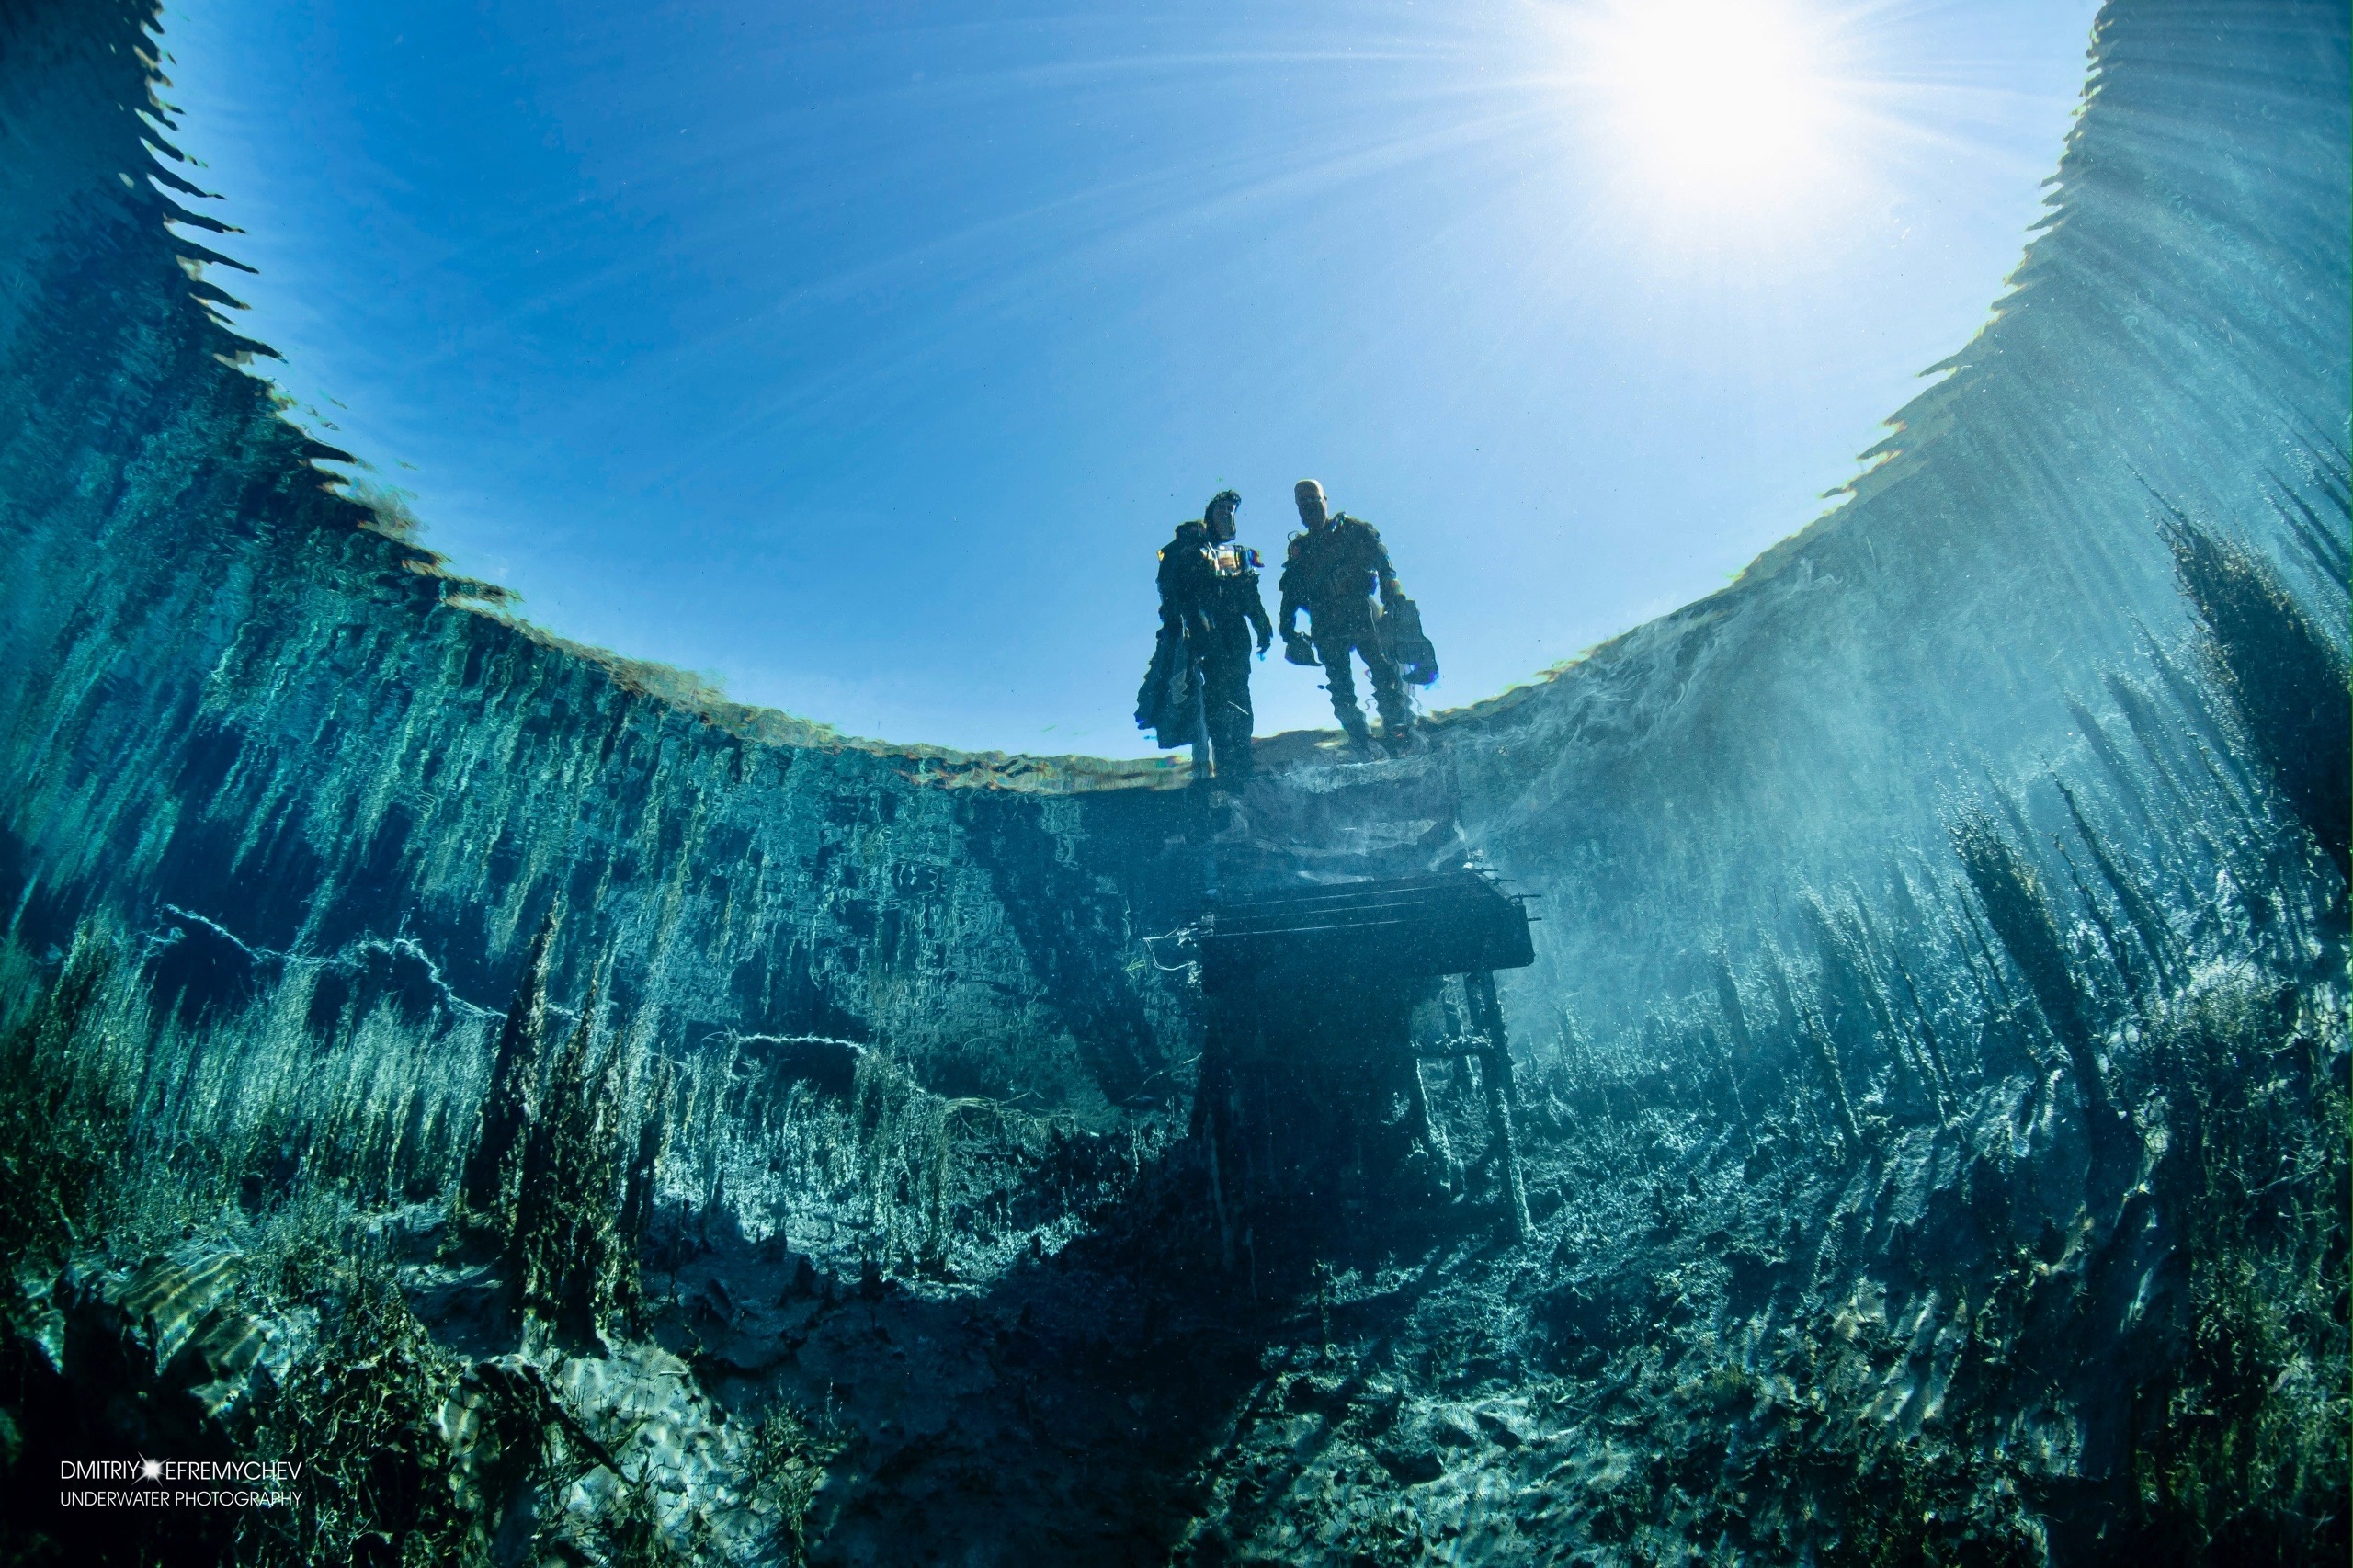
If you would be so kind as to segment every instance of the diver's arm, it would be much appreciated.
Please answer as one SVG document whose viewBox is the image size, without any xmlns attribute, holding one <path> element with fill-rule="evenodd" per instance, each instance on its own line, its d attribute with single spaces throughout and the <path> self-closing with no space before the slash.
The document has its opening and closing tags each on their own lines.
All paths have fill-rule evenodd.
<svg viewBox="0 0 2353 1568">
<path fill-rule="evenodd" d="M 1378 581 L 1380 597 L 1384 606 L 1392 608 L 1404 596 L 1386 548 L 1377 530 L 1369 524 L 1362 524 L 1369 542 L 1370 562 Z"/>
<path fill-rule="evenodd" d="M 1289 642 L 1298 635 L 1296 621 L 1301 607 L 1301 585 L 1298 579 L 1300 568 L 1300 540 L 1294 538 L 1288 551 L 1285 563 L 1279 579 L 1279 623 L 1285 640 Z"/>
</svg>

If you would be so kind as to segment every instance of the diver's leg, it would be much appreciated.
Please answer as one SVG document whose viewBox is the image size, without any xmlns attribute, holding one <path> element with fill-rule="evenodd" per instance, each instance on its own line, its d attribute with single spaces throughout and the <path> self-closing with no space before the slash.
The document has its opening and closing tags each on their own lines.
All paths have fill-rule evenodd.
<svg viewBox="0 0 2353 1568">
<path fill-rule="evenodd" d="M 1358 645 L 1368 668 L 1382 723 L 1382 740 L 1395 749 L 1402 749 L 1410 736 L 1413 722 L 1410 706 L 1398 669 L 1381 647 L 1377 634 L 1367 634 Z"/>
<path fill-rule="evenodd" d="M 1235 782 L 1247 778 L 1252 769 L 1252 733 L 1256 723 L 1249 691 L 1249 645 L 1245 639 L 1238 648 L 1221 648 L 1204 665 L 1208 725 L 1215 761 L 1216 776 Z"/>
<path fill-rule="evenodd" d="M 1197 653 L 1188 653 L 1188 676 L 1185 706 L 1188 718 L 1193 779 L 1198 783 L 1206 781 L 1211 777 L 1211 741 L 1207 720 L 1205 661 Z"/>
<path fill-rule="evenodd" d="M 1362 747 L 1370 745 L 1370 726 L 1358 699 L 1350 660 L 1355 640 L 1344 634 L 1318 635 L 1315 647 L 1324 665 L 1334 711 L 1352 742 Z"/>
</svg>

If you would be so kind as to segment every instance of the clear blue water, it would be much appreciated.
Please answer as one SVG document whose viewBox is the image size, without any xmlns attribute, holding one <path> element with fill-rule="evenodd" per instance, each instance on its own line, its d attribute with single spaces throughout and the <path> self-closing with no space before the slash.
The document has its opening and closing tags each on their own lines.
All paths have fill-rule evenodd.
<svg viewBox="0 0 2353 1568">
<path fill-rule="evenodd" d="M 265 366 L 307 428 L 369 462 L 367 482 L 405 492 L 435 550 L 524 594 L 524 612 L 565 636 L 724 677 L 731 693 L 867 736 L 987 749 L 1144 755 L 1127 712 L 1153 638 L 1152 552 L 1218 488 L 1240 488 L 1246 540 L 1279 558 L 1302 472 L 1387 530 L 1446 652 L 1432 707 L 1473 701 L 1726 581 L 1760 550 L 1814 518 L 1929 366 L 1982 326 L 2027 241 L 2084 85 L 2093 0 L 1983 0 L 1851 14 L 1786 69 L 1823 71 L 1836 118 L 1729 193 L 1703 173 L 1639 155 L 1643 111 L 1586 77 L 1609 51 L 1568 24 L 1594 7 L 1213 6 L 1179 16 L 1062 4 L 842 15 L 542 5 L 278 7 L 213 0 L 166 17 L 175 138 L 222 199 L 188 204 L 235 225 L 237 322 L 289 358 Z M 1264 733 L 1330 724 L 1315 681 L 1269 663 L 1255 681 Z M 1680 91 L 1733 153 L 1776 120 L 1702 74 Z"/>
</svg>

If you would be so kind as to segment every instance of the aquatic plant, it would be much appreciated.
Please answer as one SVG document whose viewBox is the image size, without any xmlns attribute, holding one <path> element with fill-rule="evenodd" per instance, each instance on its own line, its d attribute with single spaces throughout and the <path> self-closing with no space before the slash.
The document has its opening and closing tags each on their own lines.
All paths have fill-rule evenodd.
<svg viewBox="0 0 2353 1568">
<path fill-rule="evenodd" d="M 556 918 L 552 909 L 541 922 L 526 951 L 522 975 L 501 1026 L 488 1088 L 458 1187 L 456 1219 L 460 1229 L 480 1221 L 503 1244 L 514 1230 L 525 1139 L 538 1108 L 543 1073 L 542 1059 L 547 1025 L 547 983 Z"/>
<path fill-rule="evenodd" d="M 656 1067 L 650 1085 L 645 1090 L 637 1135 L 622 1179 L 622 1192 L 615 1226 L 617 1273 L 614 1292 L 617 1302 L 630 1313 L 633 1326 L 641 1326 L 644 1301 L 640 1260 L 653 1233 L 659 1169 L 668 1138 L 673 1072 L 666 1061 Z"/>
<path fill-rule="evenodd" d="M 593 980 L 574 1027 L 549 1063 L 540 1103 L 524 1134 L 513 1226 L 504 1256 L 520 1308 L 580 1344 L 599 1344 L 604 1317 L 615 1306 L 622 1268 L 620 1210 L 620 1144 L 618 1046 L 600 1045 L 596 1036 L 602 979 Z"/>
<path fill-rule="evenodd" d="M 2336 865 L 2341 878 L 2348 875 L 2348 835 L 2353 835 L 2353 792 L 2349 792 L 2346 756 L 2353 727 L 2353 677 L 2344 655 L 2280 583 L 2275 571 L 2244 546 L 2195 525 L 2173 511 L 2163 521 L 2164 537 L 2173 554 L 2181 591 L 2197 612 L 2217 683 L 2227 696 L 2280 795 Z"/>
<path fill-rule="evenodd" d="M 762 1419 L 756 1429 L 749 1450 L 752 1493 L 759 1506 L 772 1512 L 774 1520 L 768 1542 L 780 1564 L 796 1565 L 805 1562 L 808 1541 L 808 1517 L 813 1499 L 830 1465 L 847 1448 L 847 1438 L 824 1420 L 813 1420 L 789 1405 L 780 1405 Z"/>
<path fill-rule="evenodd" d="M 245 1510 L 236 1540 L 237 1561 L 256 1564 L 466 1565 L 488 1562 L 491 1528 L 481 1477 L 465 1474 L 441 1432 L 446 1409 L 458 1394 L 462 1364 L 433 1344 L 397 1288 L 389 1261 L 362 1248 L 355 1254 L 347 1228 L 332 1247 L 327 1266 L 285 1280 L 299 1299 L 318 1302 L 322 1320 L 314 1350 L 287 1369 L 259 1405 L 249 1451 L 257 1459 L 300 1463 L 292 1507 Z M 537 1459 L 528 1450 L 506 1458 L 527 1466 Z M 529 1429 L 509 1421 L 509 1438 Z"/>
<path fill-rule="evenodd" d="M 93 927 L 78 936 L 59 974 L 25 1018 L 0 1037 L 0 1259 L 61 1258 L 68 1249 L 98 1239 L 118 1184 L 133 1091 L 103 1034 L 110 1023 L 108 991 L 120 963 L 119 940 Z"/>
<path fill-rule="evenodd" d="M 2031 866 L 1984 813 L 1965 812 L 1952 828 L 1953 843 L 2001 947 L 2025 980 L 2052 1035 L 2065 1052 L 2087 1109 L 2105 1115 L 2109 1108 L 2108 1092 L 2094 1051 L 2094 1004 L 2077 979 L 2077 968 L 2064 943 L 2056 916 Z"/>
<path fill-rule="evenodd" d="M 2175 1358 L 2141 1400 L 2131 1471 L 2137 1517 L 2131 1550 L 2148 1562 L 2308 1562 L 2340 1559 L 2353 1544 L 2344 1494 L 2353 1457 L 2353 1362 L 2348 1362 L 2348 1148 L 2353 1148 L 2342 1012 L 2242 975 L 2227 975 L 2194 993 L 2152 1042 L 2151 1068 L 2163 1075 L 2168 1148 L 2153 1184 L 2169 1216 L 2185 1278 Z"/>
</svg>

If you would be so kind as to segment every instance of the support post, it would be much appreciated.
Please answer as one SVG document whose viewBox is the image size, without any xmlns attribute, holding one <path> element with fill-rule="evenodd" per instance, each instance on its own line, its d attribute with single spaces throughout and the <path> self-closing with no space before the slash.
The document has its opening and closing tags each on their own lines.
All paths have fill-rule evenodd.
<svg viewBox="0 0 2353 1568">
<path fill-rule="evenodd" d="M 1235 1266 L 1233 1228 L 1221 1177 L 1218 1131 L 1213 1127 L 1207 1139 L 1211 1195 L 1219 1230 L 1221 1247 L 1221 1265 L 1223 1271 L 1230 1274 Z"/>
<path fill-rule="evenodd" d="M 1410 1074 L 1412 1110 L 1416 1119 L 1416 1130 L 1425 1148 L 1436 1165 L 1449 1190 L 1456 1189 L 1459 1176 L 1444 1128 L 1436 1119 L 1421 1071 L 1419 1055 L 1409 1051 L 1407 1063 Z"/>
<path fill-rule="evenodd" d="M 1487 1047 L 1482 1054 L 1482 1077 L 1490 1126 L 1492 1147 L 1498 1157 L 1506 1214 L 1515 1242 L 1525 1242 L 1533 1232 L 1518 1159 L 1510 1107 L 1513 1097 L 1512 1071 L 1502 1016 L 1491 971 L 1477 971 L 1464 976 L 1464 989 L 1475 1028 L 1485 1037 Z"/>
</svg>

